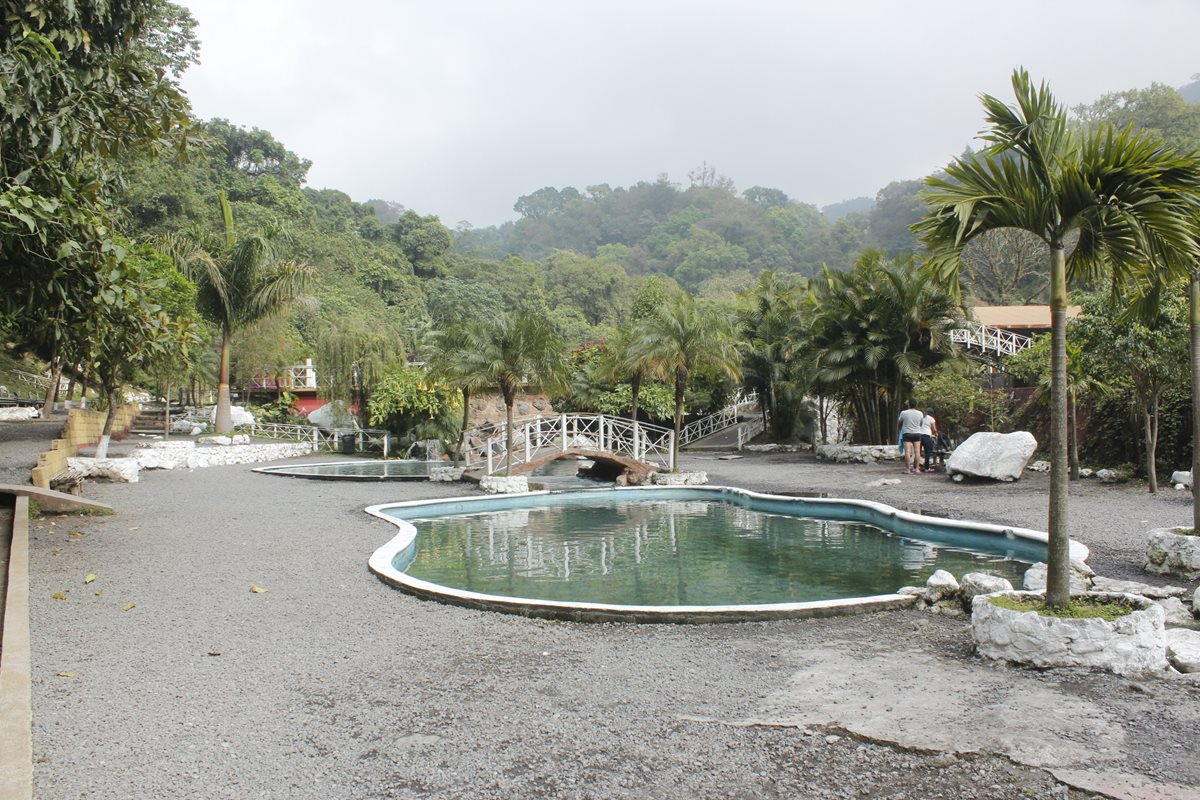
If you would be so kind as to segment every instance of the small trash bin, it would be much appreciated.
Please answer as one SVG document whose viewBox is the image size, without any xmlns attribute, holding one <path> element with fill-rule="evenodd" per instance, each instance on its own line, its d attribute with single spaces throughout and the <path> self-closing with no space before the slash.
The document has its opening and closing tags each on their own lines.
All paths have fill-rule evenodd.
<svg viewBox="0 0 1200 800">
<path fill-rule="evenodd" d="M 356 435 L 352 433 L 350 434 L 343 434 L 339 436 L 339 452 L 342 454 L 351 455 L 356 452 Z"/>
</svg>

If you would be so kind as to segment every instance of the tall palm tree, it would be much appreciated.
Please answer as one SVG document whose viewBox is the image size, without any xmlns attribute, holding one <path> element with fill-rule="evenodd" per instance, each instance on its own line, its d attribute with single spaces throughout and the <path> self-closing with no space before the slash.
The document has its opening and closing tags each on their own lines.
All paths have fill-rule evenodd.
<svg viewBox="0 0 1200 800">
<path fill-rule="evenodd" d="M 698 305 L 690 295 L 681 293 L 668 298 L 646 322 L 636 347 L 658 375 L 674 378 L 674 435 L 671 458 L 674 469 L 678 470 L 678 457 L 685 395 L 689 379 L 697 369 L 710 369 L 736 379 L 740 377 L 740 360 L 735 333 L 729 319 L 714 310 Z"/>
<path fill-rule="evenodd" d="M 483 341 L 486 337 L 483 331 L 479 330 L 479 326 L 464 322 L 453 325 L 441 331 L 430 331 L 420 339 L 420 353 L 424 357 L 431 376 L 459 390 L 462 396 L 463 410 L 457 456 L 461 459 L 467 447 L 466 437 L 469 429 L 471 394 L 486 389 L 491 379 L 485 374 L 471 372 L 472 364 L 470 357 L 475 351 L 475 342 Z"/>
<path fill-rule="evenodd" d="M 302 292 L 310 273 L 309 266 L 294 261 L 278 259 L 272 242 L 268 237 L 257 234 L 238 238 L 234 231 L 231 207 L 225 193 L 220 191 L 219 200 L 223 223 L 222 239 L 199 236 L 173 242 L 172 255 L 198 287 L 197 304 L 204 314 L 216 322 L 220 329 L 221 339 L 217 405 L 215 425 L 217 433 L 229 433 L 232 429 L 230 390 L 229 386 L 231 338 L 235 331 L 279 312 Z"/>
<path fill-rule="evenodd" d="M 1107 266 L 1117 282 L 1146 267 L 1176 272 L 1200 255 L 1189 226 L 1200 189 L 1200 166 L 1180 156 L 1155 139 L 1126 130 L 1118 133 L 1108 125 L 1081 131 L 1068 127 L 1065 110 L 1056 102 L 1045 84 L 1035 87 L 1026 71 L 1018 68 L 1011 77 L 1017 105 L 1013 108 L 989 94 L 982 97 L 988 128 L 981 134 L 988 147 L 953 161 L 942 176 L 927 179 L 926 201 L 932 208 L 912 229 L 931 250 L 930 269 L 956 286 L 964 245 L 990 230 L 1017 227 L 1039 236 L 1049 247 L 1051 318 L 1051 478 L 1048 518 L 1049 544 L 1046 604 L 1053 608 L 1064 608 L 1069 600 L 1068 461 L 1066 316 L 1068 271 L 1088 277 Z M 1077 232 L 1079 241 L 1068 256 L 1067 238 Z"/>
<path fill-rule="evenodd" d="M 510 474 L 513 443 L 513 412 L 517 393 L 523 389 L 557 390 L 565 387 L 567 382 L 567 360 L 564 342 L 548 320 L 541 316 L 523 312 L 509 312 L 466 328 L 468 340 L 461 354 L 462 360 L 459 374 L 473 385 L 492 386 L 500 392 L 506 407 L 506 441 L 505 474 Z"/>
</svg>

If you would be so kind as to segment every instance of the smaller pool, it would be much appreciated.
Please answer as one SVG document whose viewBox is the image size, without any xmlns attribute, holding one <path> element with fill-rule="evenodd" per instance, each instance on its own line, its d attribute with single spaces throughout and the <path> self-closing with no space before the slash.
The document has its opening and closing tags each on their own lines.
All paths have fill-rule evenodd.
<svg viewBox="0 0 1200 800">
<path fill-rule="evenodd" d="M 382 480 L 428 480 L 430 468 L 438 466 L 451 466 L 447 461 L 403 460 L 367 460 L 345 461 L 300 464 L 255 468 L 255 472 L 293 477 L 327 480 L 355 480 L 359 481 Z"/>
</svg>

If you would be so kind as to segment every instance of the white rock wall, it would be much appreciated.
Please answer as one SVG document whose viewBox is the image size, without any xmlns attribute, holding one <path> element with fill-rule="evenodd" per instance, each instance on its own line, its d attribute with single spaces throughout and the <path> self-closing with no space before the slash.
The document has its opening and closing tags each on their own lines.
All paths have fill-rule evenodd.
<svg viewBox="0 0 1200 800">
<path fill-rule="evenodd" d="M 527 476 L 522 475 L 512 476 L 486 476 L 480 479 L 480 488 L 487 493 L 507 494 L 529 492 Z"/>
<path fill-rule="evenodd" d="M 828 444 L 815 447 L 815 454 L 820 459 L 832 461 L 839 463 L 873 463 L 879 460 L 899 460 L 903 455 L 898 445 L 864 445 Z"/>
<path fill-rule="evenodd" d="M 649 474 L 649 482 L 654 485 L 673 486 L 680 486 L 703 485 L 708 483 L 707 473 L 703 471 L 689 472 L 665 473 L 653 472 Z"/>
<path fill-rule="evenodd" d="M 975 597 L 972 608 L 971 626 L 978 654 L 985 659 L 1015 663 L 1039 668 L 1060 667 L 1096 667 L 1122 674 L 1138 674 L 1163 670 L 1167 667 L 1164 610 L 1150 601 L 1130 595 L 1095 594 L 1097 598 L 1110 601 L 1119 599 L 1134 605 L 1138 609 L 1111 622 L 1100 619 L 1062 619 L 1006 609 L 992 604 L 988 596 Z M 1010 597 L 1029 596 L 1014 592 Z"/>
</svg>

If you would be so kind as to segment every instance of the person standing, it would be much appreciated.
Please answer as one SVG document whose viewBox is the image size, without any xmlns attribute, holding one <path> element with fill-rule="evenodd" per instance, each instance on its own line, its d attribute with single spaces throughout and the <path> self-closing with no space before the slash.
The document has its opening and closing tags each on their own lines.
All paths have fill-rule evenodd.
<svg viewBox="0 0 1200 800">
<path fill-rule="evenodd" d="M 933 468 L 931 463 L 937 432 L 937 422 L 932 413 L 933 409 L 929 408 L 924 411 L 920 426 L 921 444 L 924 463 L 923 472 L 932 472 Z"/>
<path fill-rule="evenodd" d="M 909 400 L 907 408 L 900 412 L 898 419 L 899 437 L 903 447 L 905 462 L 905 474 L 915 474 L 918 470 L 918 457 L 921 441 L 921 428 L 924 415 L 917 409 L 915 400 Z"/>
</svg>

